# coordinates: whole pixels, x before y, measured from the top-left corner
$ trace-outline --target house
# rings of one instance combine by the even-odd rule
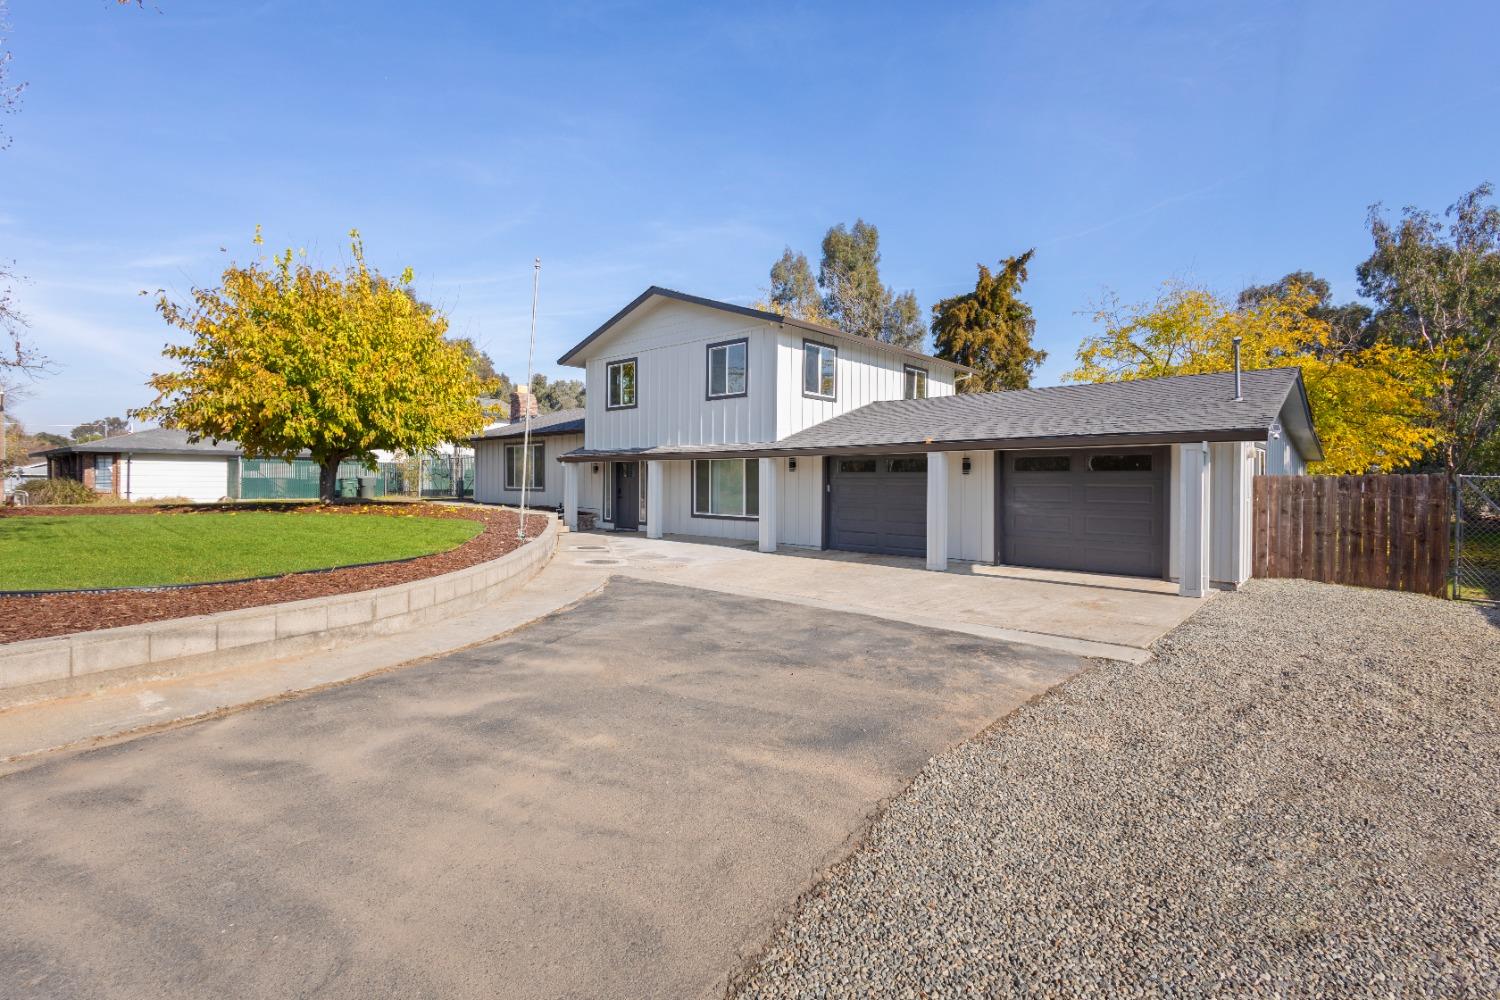
[[[1251,574],[1251,479],[1256,472],[1299,473],[1321,455],[1299,370],[1277,369],[978,394],[955,394],[968,368],[825,326],[652,286],[558,360],[586,370],[586,410],[533,432],[539,495],[549,502],[560,462],[565,519],[576,527],[578,510],[589,510],[608,529],[755,541],[763,552],[790,546],[916,556],[937,571],[957,560],[1176,579],[1184,595],[1201,596],[1211,586],[1236,587]],[[517,497],[515,427],[494,434],[505,478],[480,499]]]
[[[238,495],[238,461],[242,453],[234,442],[190,441],[186,431],[155,428],[128,434],[58,447],[37,453],[46,458],[49,478],[69,478],[81,481],[99,493],[113,495],[128,500],[155,498],[182,497],[197,502],[211,502]]]
[[[521,502],[523,481],[527,482],[526,502],[529,507],[554,508],[562,503],[565,472],[556,459],[584,446],[585,409],[570,409],[534,416],[530,425],[530,460],[523,463],[527,430],[525,420],[492,428],[471,441],[475,465],[474,498],[481,503],[517,505]]]

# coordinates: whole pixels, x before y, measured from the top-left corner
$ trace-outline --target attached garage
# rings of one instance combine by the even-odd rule
[[[906,455],[842,456],[828,459],[829,505],[829,547],[838,550],[917,556],[924,556],[926,549],[927,456],[921,454]]]
[[[1167,484],[1168,457],[1164,448],[1002,453],[1002,561],[1007,564],[1080,571],[1160,577],[1166,574],[1168,501]]]

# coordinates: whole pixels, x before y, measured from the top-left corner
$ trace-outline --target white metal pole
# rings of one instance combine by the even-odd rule
[[[531,416],[532,405],[530,401],[532,392],[537,304],[539,284],[540,258],[536,257],[534,263],[533,298],[532,302],[526,389],[526,394],[517,394],[518,401],[523,399],[525,423],[523,434],[522,474],[520,515],[518,538],[524,541],[526,537],[526,515],[529,477]]]

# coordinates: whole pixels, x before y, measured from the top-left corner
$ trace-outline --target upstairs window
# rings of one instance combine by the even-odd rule
[[[606,371],[607,393],[606,408],[610,410],[632,408],[637,405],[637,359],[630,359],[608,363]]]
[[[833,346],[810,341],[804,341],[804,382],[803,391],[805,396],[821,399],[832,400],[836,399],[837,350]]]
[[[707,399],[716,399],[740,397],[748,394],[748,340],[741,339],[709,345],[707,349]]]
[[[928,395],[928,370],[912,365],[905,365],[904,370],[904,399],[925,399]]]

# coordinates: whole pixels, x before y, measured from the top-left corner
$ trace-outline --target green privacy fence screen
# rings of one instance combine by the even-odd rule
[[[337,473],[339,496],[358,497],[362,480],[372,481],[374,496],[415,495],[420,477],[420,495],[426,497],[473,497],[475,470],[472,456],[438,455],[402,463],[382,463],[374,470],[355,462],[342,462]],[[307,458],[292,461],[243,458],[239,461],[238,498],[246,500],[282,499],[314,499],[318,498],[319,472],[317,465]]]

